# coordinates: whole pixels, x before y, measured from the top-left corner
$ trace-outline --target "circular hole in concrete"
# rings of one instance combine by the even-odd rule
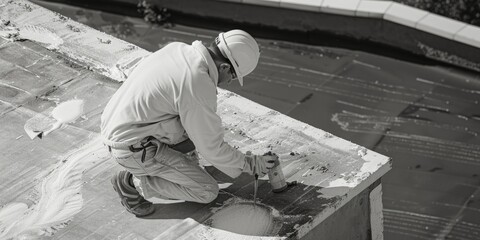
[[[244,202],[240,203],[237,203],[227,206],[216,212],[212,216],[209,220],[211,227],[245,235],[264,236],[273,236],[277,234],[280,229],[282,224],[279,218],[278,214],[273,214],[272,209],[264,205],[259,204],[255,205],[250,202]]]

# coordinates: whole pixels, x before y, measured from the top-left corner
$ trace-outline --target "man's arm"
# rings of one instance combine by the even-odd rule
[[[224,141],[224,131],[220,118],[216,113],[213,106],[209,106],[200,103],[190,107],[187,110],[180,113],[180,119],[188,135],[195,145],[198,152],[208,161],[222,170],[226,168],[229,170],[224,172],[234,179],[240,175],[245,164],[245,155]]]

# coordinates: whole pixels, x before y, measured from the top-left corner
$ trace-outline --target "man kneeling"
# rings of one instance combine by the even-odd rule
[[[263,176],[273,166],[277,156],[247,155],[234,148],[224,141],[224,135],[220,117],[216,114],[217,106],[217,86],[237,80],[243,87],[243,78],[256,68],[260,54],[256,40],[246,32],[241,30],[232,30],[224,33],[220,33],[210,45],[206,46],[200,41],[194,41],[191,45],[179,42],[171,43],[142,60],[110,100],[101,116],[101,132],[104,142],[112,156],[125,170],[116,173],[112,180],[112,184],[126,209],[137,216],[145,216],[155,212],[151,202],[157,199],[182,200],[203,203],[209,203],[217,197],[219,189],[216,180],[205,171],[192,156],[198,151],[204,159],[223,172],[233,178],[237,177],[243,172]]]

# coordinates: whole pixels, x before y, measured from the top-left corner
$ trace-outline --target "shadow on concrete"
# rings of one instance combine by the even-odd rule
[[[332,208],[336,209],[340,208],[339,204],[349,190],[349,187],[337,187],[329,188],[329,191],[325,191],[326,188],[299,183],[290,185],[285,191],[278,193],[272,192],[270,184],[267,180],[259,179],[257,202],[259,205],[271,210],[274,221],[280,223],[278,228],[272,235],[267,236],[288,236],[291,238],[297,234],[296,225],[300,226],[309,223],[313,223],[314,219],[325,214],[327,208]],[[155,213],[149,216],[142,218],[151,220],[158,219],[191,219],[205,227],[212,227],[212,220],[217,212],[230,206],[237,204],[253,204],[254,180],[252,176],[247,174],[243,174],[233,180],[233,184],[225,189],[221,189],[217,199],[208,204],[203,204],[191,202],[176,203],[170,204],[155,204]],[[364,214],[359,214],[365,218],[354,218],[356,231],[361,235],[368,236],[370,227],[369,217]],[[368,199],[363,199],[368,197],[369,189],[366,189],[367,194],[360,194],[361,201],[366,203],[355,209],[348,209],[350,215],[352,211],[368,212]],[[213,174],[216,179],[231,180],[227,175],[223,174],[217,169],[211,166],[206,167],[208,172]],[[336,196],[340,192],[345,192],[344,196]],[[325,221],[325,224],[333,224],[329,221]],[[338,219],[345,221],[343,217]],[[192,228],[197,227],[196,223]]]

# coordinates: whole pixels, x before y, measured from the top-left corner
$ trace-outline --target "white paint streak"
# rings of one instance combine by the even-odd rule
[[[167,28],[163,29],[163,31],[173,33],[175,33],[188,36],[194,36],[192,37],[196,36],[196,34],[188,32],[182,31],[172,29],[168,29]]]
[[[341,176],[338,178],[334,180],[328,182],[328,184],[327,188],[337,188],[341,189],[341,187],[353,188],[354,187],[359,184],[358,183],[358,182],[352,180],[353,178],[351,177],[354,177],[350,175],[348,176]],[[337,193],[340,194],[341,192]],[[337,196],[342,196],[340,195],[339,195]]]
[[[417,77],[416,79],[417,81],[432,85],[439,86],[450,89],[458,90],[464,92],[476,94],[480,94],[480,91],[478,90],[467,89],[455,87],[450,85],[436,82],[420,78]]]
[[[435,84],[433,83],[435,82],[431,81],[424,79],[420,78],[416,78],[417,81],[429,84]]]
[[[9,26],[0,31],[0,36],[8,40],[12,41],[25,40],[29,40],[44,44],[45,44],[47,49],[54,50],[58,49],[59,45],[63,44],[63,39],[51,31],[44,27],[28,24],[24,24],[21,28],[17,27],[13,27]]]
[[[364,66],[375,69],[380,70],[381,68],[377,66],[363,62],[357,60],[353,60],[353,63]]]
[[[53,171],[42,181],[41,186],[40,199],[31,206],[21,202],[17,202],[9,203],[0,210],[0,239],[5,239],[14,238],[18,239],[31,238],[37,238],[42,235],[53,235],[54,231],[65,226],[67,221],[81,210],[83,202],[82,196],[80,191],[83,183],[82,178],[83,173],[93,161],[98,160],[98,156],[94,156],[103,146],[99,138],[82,148],[75,151],[64,160],[59,162]]]
[[[14,89],[18,91],[24,92],[25,93],[29,95],[31,95],[31,93],[25,90],[9,84],[0,82],[0,85],[6,86],[6,87]]]
[[[83,113],[84,104],[84,100],[74,99],[75,100],[70,100],[62,103],[55,107],[52,112],[52,116],[56,121],[49,130],[44,132],[43,136],[47,136],[49,134],[53,131],[60,128],[65,124],[73,122],[77,120]],[[30,120],[28,120],[24,128],[30,136],[35,135],[35,129],[30,129],[26,126]],[[32,131],[33,130],[33,134]]]
[[[265,65],[272,66],[276,67],[288,69],[296,69],[296,67],[295,66],[287,65],[280,64],[274,63],[264,62],[259,63],[262,65]]]
[[[20,27],[19,36],[22,39],[26,39],[41,43],[46,44],[48,49],[53,50],[58,48],[64,42],[62,38],[61,38],[56,34],[44,27],[26,24],[21,29]]]
[[[47,60],[48,59],[52,60],[53,62],[53,59],[47,55],[44,55],[40,58],[39,58],[32,63],[24,67],[27,69],[32,66],[36,65],[38,62]]]
[[[255,206],[252,204],[235,204],[224,208],[217,212],[212,217],[212,227],[232,232],[246,235],[263,236],[271,234],[275,224],[271,212],[267,209],[260,205]]]
[[[69,123],[74,121],[82,115],[83,113],[84,104],[84,100],[78,99],[73,99],[75,100],[71,100],[64,102],[63,102],[53,109],[52,114],[53,117],[58,121],[64,123]]]
[[[298,70],[311,73],[320,75],[325,76],[333,77],[337,77],[337,75],[327,73],[318,71],[316,70],[309,69],[303,68],[301,68]]]
[[[337,100],[336,102],[341,104],[353,107],[364,110],[367,110],[375,112],[387,114],[389,112],[381,110],[364,106],[352,103],[346,102],[341,100]]]

